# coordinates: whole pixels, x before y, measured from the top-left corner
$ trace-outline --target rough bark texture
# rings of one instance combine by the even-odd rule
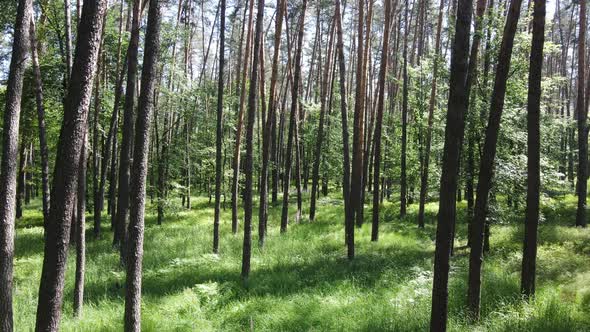
[[[462,106],[465,96],[465,85],[467,73],[469,42],[469,38],[472,12],[472,0],[459,0],[457,6],[455,33],[452,50],[449,85],[449,96],[445,132],[445,138],[440,185],[440,196],[438,220],[436,235],[436,240],[430,330],[433,332],[446,331],[446,327],[448,312],[448,287],[449,265],[452,237],[452,231],[456,220],[455,210],[459,163],[459,152],[464,130],[465,116]]]
[[[138,117],[137,115],[131,178],[129,228],[126,263],[127,263],[125,308],[125,331],[141,331],[141,297],[142,269],[146,180],[148,166],[149,140],[151,119],[154,106],[154,98],[156,85],[157,67],[160,44],[160,27],[161,17],[160,0],[150,0],[146,35],[145,40],[145,52],[141,80],[141,92],[138,102]]]
[[[489,117],[481,160],[474,213],[474,218],[472,222],[471,244],[468,285],[468,307],[471,317],[475,320],[479,320],[480,302],[481,272],[481,266],[483,262],[483,249],[484,231],[488,202],[488,198],[492,184],[493,168],[499,131],[499,127],[504,104],[504,99],[506,91],[506,82],[508,78],[512,49],[518,21],[520,14],[521,0],[512,0],[509,9],[498,58],[495,80],[491,98]]]
[[[73,65],[71,78],[67,93],[62,127],[59,141],[53,182],[50,213],[47,230],[37,312],[36,331],[55,331],[59,328],[64,286],[68,244],[70,239],[70,230],[74,203],[76,198],[79,173],[79,160],[85,137],[92,86],[98,54],[103,22],[107,1],[103,0],[85,0],[83,7],[81,21],[79,26],[76,47],[76,53]]]
[[[526,296],[533,296],[535,292],[536,258],[537,252],[537,231],[539,219],[540,159],[540,113],[541,81],[543,61],[543,54],[545,23],[545,0],[534,0],[532,42],[530,60],[528,90],[527,123],[528,138],[527,169],[527,200],[523,247],[523,255],[521,281],[521,292]]]
[[[121,148],[119,162],[118,194],[117,196],[115,230],[113,241],[113,245],[119,247],[121,255],[121,259],[124,260],[125,248],[124,242],[126,237],[126,229],[129,201],[130,158],[131,158],[133,134],[134,130],[134,101],[136,93],[136,83],[138,56],[138,51],[141,8],[141,0],[134,0],[133,5],[133,12],[131,34],[127,51],[127,73],[126,92],[124,106],[122,134]]]
[[[21,99],[29,38],[29,27],[32,16],[32,0],[20,0],[18,4],[12,53],[6,92],[6,102],[4,111],[2,159],[0,167],[0,213],[0,331],[13,331],[13,314],[12,297],[13,275],[14,238],[17,165],[18,141],[21,103]]]

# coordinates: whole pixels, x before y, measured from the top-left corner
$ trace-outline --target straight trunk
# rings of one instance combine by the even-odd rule
[[[543,51],[545,27],[545,0],[534,0],[532,41],[529,72],[527,116],[527,129],[528,133],[527,144],[528,149],[527,158],[527,202],[523,246],[523,253],[521,283],[521,292],[528,297],[535,295],[536,260],[537,252],[537,231],[539,219],[540,159],[540,110],[541,86],[543,59]]]
[[[154,107],[154,98],[156,87],[157,67],[160,44],[160,27],[161,17],[160,0],[150,0],[144,50],[145,50],[141,80],[141,93],[138,100],[138,113],[137,117],[133,156],[133,164],[130,181],[131,185],[131,192],[129,222],[129,229],[127,249],[126,291],[125,302],[125,332],[141,331],[141,295],[144,223],[147,166],[151,118]]]

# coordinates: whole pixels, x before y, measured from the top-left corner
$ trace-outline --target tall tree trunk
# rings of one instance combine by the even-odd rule
[[[234,152],[233,165],[232,190],[232,232],[236,235],[238,227],[238,202],[239,192],[240,150],[242,135],[244,112],[244,107],[246,95],[246,84],[248,68],[250,61],[251,46],[253,17],[254,0],[250,0],[249,11],[249,17],[245,51],[244,56],[243,71],[240,90],[240,99],[236,132],[236,140]]]
[[[256,115],[256,96],[258,89],[257,85],[258,81],[258,70],[260,51],[262,44],[262,40],[264,13],[264,0],[258,0],[255,32],[253,48],[253,59],[248,96],[246,134],[246,157],[244,165],[245,179],[244,208],[244,232],[243,251],[241,276],[243,281],[247,284],[250,271],[252,214],[253,206],[252,202],[253,170],[253,134]]]
[[[364,138],[364,106],[365,92],[364,49],[364,11],[365,1],[359,0],[357,4],[358,15],[357,48],[356,85],[354,116],[352,170],[350,197],[351,214],[348,216],[353,219],[347,222],[354,224],[355,218],[359,213],[362,203],[362,187]],[[349,256],[349,259],[354,258]]]
[[[69,83],[72,70],[72,42],[71,23],[71,19],[70,0],[64,0],[64,22],[65,36],[66,68],[66,72],[65,76],[66,88]]]
[[[121,148],[119,162],[118,194],[117,196],[115,229],[113,241],[113,246],[118,246],[120,251],[121,261],[124,261],[125,251],[125,245],[129,200],[130,161],[132,152],[134,127],[134,108],[136,92],[136,83],[138,60],[138,49],[140,28],[141,0],[133,0],[133,8],[131,34],[127,51],[127,73],[126,92],[124,106]]]
[[[0,220],[0,331],[13,331],[13,309],[12,300],[13,278],[13,269],[15,226],[15,206],[19,128],[23,82],[27,56],[29,33],[29,28],[32,18],[32,0],[19,0],[14,30],[11,60],[5,98],[6,103],[4,113],[2,158],[0,168]]]
[[[315,161],[313,166],[311,199],[310,206],[310,221],[315,220],[316,200],[318,191],[319,177],[319,173],[322,155],[321,154],[322,146],[325,134],[324,129],[326,118],[327,108],[328,84],[330,80],[330,71],[332,68],[332,50],[334,31],[334,25],[330,23],[330,29],[327,54],[325,58],[326,58],[323,75],[322,75],[320,92],[321,96],[320,107],[320,115],[315,152]]]
[[[527,145],[528,149],[527,158],[527,201],[523,248],[522,272],[521,277],[521,292],[528,297],[534,295],[535,291],[537,240],[537,231],[539,219],[540,162],[540,112],[541,84],[543,60],[543,51],[545,27],[545,0],[534,0],[532,42],[530,60],[528,90],[527,121]]]
[[[30,32],[30,42],[31,54],[35,84],[35,93],[37,116],[39,131],[39,138],[41,161],[42,192],[42,196],[44,223],[44,228],[47,228],[47,220],[49,216],[49,211],[50,203],[49,198],[50,194],[49,183],[49,169],[47,140],[45,120],[45,113],[43,97],[43,89],[39,61],[39,57],[35,29],[34,19],[31,19]]]
[[[339,86],[341,109],[341,119],[343,150],[343,177],[342,184],[345,219],[345,242],[347,245],[347,255],[349,259],[354,258],[354,222],[352,214],[352,208],[350,198],[350,162],[349,141],[348,120],[347,97],[345,82],[346,84],[346,72],[343,41],[342,18],[340,0],[335,0],[335,13],[337,37],[337,47],[339,67]]]
[[[425,205],[428,187],[428,180],[430,160],[430,155],[432,136],[432,128],[434,115],[434,111],[436,106],[436,97],[439,66],[442,59],[440,59],[440,47],[444,7],[444,0],[440,0],[439,11],[437,25],[437,29],[435,41],[433,72],[433,76],[430,94],[428,114],[426,134],[425,148],[424,148],[420,190],[419,205],[418,224],[420,228],[424,228],[424,219]]]
[[[297,40],[297,48],[296,48],[294,73],[291,96],[292,99],[287,147],[285,159],[285,169],[283,179],[283,199],[281,221],[281,233],[287,232],[288,222],[289,194],[293,153],[298,154],[298,143],[293,141],[297,139],[297,128],[299,100],[299,91],[301,76],[301,68],[302,44],[303,40],[305,16],[307,5],[307,0],[303,0],[299,23],[299,28]],[[300,176],[298,169],[296,169],[297,177]],[[299,162],[296,155],[296,163]],[[298,194],[300,189],[298,185]],[[300,212],[298,206],[298,213]]]
[[[86,258],[85,227],[86,192],[86,173],[87,151],[87,142],[86,133],[80,157],[79,166],[77,197],[77,210],[75,224],[71,227],[76,229],[75,233],[77,237],[76,240],[76,261],[75,280],[73,306],[74,316],[79,317],[82,313],[84,293],[85,265]]]
[[[455,200],[458,178],[460,144],[463,138],[465,119],[465,114],[462,105],[466,94],[465,90],[468,62],[469,39],[472,14],[472,0],[458,0],[455,30],[451,59],[449,86],[449,96],[445,132],[445,138],[440,185],[440,195],[435,254],[430,328],[431,332],[446,331],[448,311],[448,283],[452,234],[456,217],[455,210],[456,200]]]
[[[374,137],[374,142],[375,150],[374,154],[373,191],[373,207],[372,224],[371,241],[377,241],[379,236],[379,211],[380,205],[379,196],[380,173],[381,161],[381,146],[382,126],[384,106],[385,84],[388,60],[392,10],[392,0],[385,0],[385,18],[381,56],[378,83],[377,116]]]
[[[225,59],[224,60],[225,50],[225,22],[226,0],[220,0],[221,13],[221,17],[219,37],[219,69],[218,80],[217,103],[216,143],[216,166],[215,189],[214,231],[213,234],[213,252],[217,254],[219,251],[219,228],[221,196],[222,164],[222,152],[223,130],[223,97],[224,87],[223,83]]]
[[[82,16],[78,30],[78,36],[76,44],[76,54],[72,69],[72,73],[66,99],[63,122],[58,147],[52,190],[50,215],[46,237],[37,311],[36,331],[56,331],[59,326],[61,313],[67,256],[67,248],[70,238],[71,217],[76,196],[79,173],[79,160],[83,145],[86,129],[93,82],[99,50],[102,28],[107,1],[101,0],[86,0],[83,5]]]
[[[408,0],[406,0],[405,17],[404,39],[403,58],[403,81],[402,104],[402,121],[401,152],[401,156],[400,201],[400,217],[405,217],[407,204],[407,171],[406,167],[407,155],[407,139],[408,105],[408,81],[409,79],[407,69],[407,65],[408,61],[407,56],[407,49],[409,29],[410,28],[408,20]]]
[[[506,21],[496,69],[496,75],[491,100],[490,111],[484,146],[481,160],[472,228],[468,289],[468,308],[473,320],[479,320],[480,302],[481,272],[481,266],[483,262],[483,243],[489,192],[491,188],[495,155],[500,123],[506,90],[506,82],[508,78],[514,38],[520,13],[521,0],[512,0]]]
[[[135,136],[133,158],[133,164],[130,181],[131,185],[131,193],[130,206],[127,262],[125,308],[125,332],[141,331],[141,293],[145,203],[147,165],[149,145],[150,125],[154,104],[157,73],[157,67],[160,44],[160,27],[161,17],[160,0],[150,0],[144,50],[145,50],[141,80],[141,93],[138,100],[138,111]]]
[[[585,54],[586,50],[585,46],[586,36],[586,1],[580,1],[579,14],[579,23],[580,25],[578,37],[578,73],[576,110],[578,129],[578,143],[579,157],[577,177],[577,190],[578,200],[576,218],[576,226],[586,227],[587,223],[586,211],[588,167],[588,127],[587,122],[588,110],[585,105],[585,98],[584,94],[585,90]]]
[[[275,98],[276,90],[276,85],[279,72],[278,67],[280,50],[282,26],[285,9],[285,0],[277,0],[277,10],[275,20],[274,51],[272,63],[271,77],[269,93],[268,108],[268,113],[265,125],[263,144],[262,167],[260,178],[260,196],[259,219],[259,245],[263,247],[265,237],[268,214],[268,169],[271,157],[271,145],[273,145],[273,134],[275,130],[276,114],[276,102]],[[264,75],[263,71],[260,75]]]

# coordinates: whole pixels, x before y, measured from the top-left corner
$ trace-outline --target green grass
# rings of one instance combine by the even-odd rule
[[[212,242],[213,207],[206,198],[194,198],[192,211],[180,210],[167,216],[162,226],[156,226],[152,208],[147,211],[143,276],[142,326],[144,331],[359,331],[427,331],[429,322],[435,225],[436,203],[427,204],[427,226],[422,232],[415,226],[417,206],[411,205],[407,218],[397,218],[398,204],[386,203],[383,210],[379,243],[370,242],[370,223],[356,230],[357,257],[348,262],[343,244],[342,202],[335,197],[320,199],[316,221],[311,223],[304,219],[300,224],[291,224],[287,234],[279,235],[280,207],[271,207],[269,219],[269,233],[265,247],[259,250],[257,243],[257,218],[254,222],[252,270],[247,287],[240,280],[243,229],[236,235],[231,234],[230,209],[222,211],[220,256],[211,254]],[[575,212],[575,198],[567,196],[557,200],[545,199],[543,211],[545,219],[540,226],[537,297],[533,302],[523,302],[519,294],[522,230],[522,211],[507,217],[507,221],[492,227],[491,250],[484,263],[482,295],[482,321],[477,325],[470,325],[464,315],[468,261],[468,251],[464,249],[466,226],[461,220],[457,228],[456,254],[452,259],[449,305],[449,331],[590,331],[590,230],[572,228]],[[104,218],[103,238],[96,240],[88,231],[86,282],[84,310],[81,318],[72,318],[75,251],[69,253],[62,326],[62,331],[122,331],[124,304],[124,272],[118,264],[118,253],[111,248],[112,234],[106,226],[111,218]],[[15,274],[15,326],[18,331],[33,330],[43,251],[40,203],[35,201],[26,210],[23,218],[17,222]],[[364,214],[369,221],[371,215],[369,206]],[[458,204],[462,212],[465,204]]]

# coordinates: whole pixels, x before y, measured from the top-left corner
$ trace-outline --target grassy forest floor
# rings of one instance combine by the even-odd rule
[[[417,205],[412,205],[406,218],[399,220],[397,204],[386,203],[383,212],[379,243],[370,243],[370,223],[356,230],[357,256],[353,262],[348,262],[343,244],[342,201],[335,197],[320,198],[316,221],[312,223],[291,224],[287,234],[279,235],[280,206],[271,207],[269,219],[269,235],[263,251],[257,246],[257,219],[254,219],[252,271],[247,289],[240,280],[243,228],[236,236],[231,233],[231,210],[228,204],[222,214],[220,256],[212,255],[213,206],[206,197],[194,198],[192,211],[180,210],[168,215],[161,227],[155,224],[154,208],[148,207],[144,248],[142,326],[145,331],[340,331],[427,331],[429,321],[435,226],[436,202],[428,204],[426,230],[417,230]],[[537,298],[530,303],[524,303],[519,296],[523,213],[517,213],[492,226],[491,250],[485,261],[482,294],[482,321],[477,326],[469,325],[464,315],[468,261],[464,216],[465,204],[460,204],[460,221],[457,227],[456,253],[452,260],[449,303],[451,331],[590,331],[590,230],[571,227],[575,214],[575,197],[567,196],[555,200],[545,199],[539,237]],[[71,249],[69,256],[62,325],[63,331],[105,331],[122,330],[124,306],[124,271],[120,266],[117,252],[111,247],[112,234],[106,218],[101,240],[93,240],[91,230],[87,230],[87,261],[84,311],[81,318],[72,318],[75,259],[75,252]],[[25,211],[22,219],[17,221],[15,276],[15,325],[18,331],[33,330],[43,253],[41,202],[34,201]],[[370,221],[370,207],[366,207],[365,218]],[[87,217],[87,229],[92,225],[92,217]]]

